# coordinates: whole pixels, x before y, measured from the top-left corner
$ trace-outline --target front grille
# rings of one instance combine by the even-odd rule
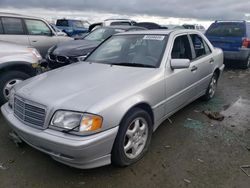
[[[31,102],[27,102],[22,99],[18,97],[15,97],[14,102],[14,113],[17,118],[25,124],[29,125],[30,126],[34,126],[41,127],[41,129],[44,125],[46,115],[46,111],[45,108],[42,108],[32,104]]]

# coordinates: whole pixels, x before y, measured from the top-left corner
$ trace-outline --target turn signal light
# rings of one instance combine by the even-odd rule
[[[243,48],[247,48],[249,44],[249,40],[247,39],[243,39],[242,46]]]

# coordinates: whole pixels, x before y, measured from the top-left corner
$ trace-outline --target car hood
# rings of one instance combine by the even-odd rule
[[[127,91],[134,91],[140,87],[138,86],[144,85],[148,82],[153,79],[157,69],[136,67],[114,66],[103,64],[83,62],[69,65],[40,75],[27,80],[19,84],[15,87],[16,93],[19,96],[54,109],[67,109],[79,111],[86,111],[98,102],[105,101],[105,98],[109,98],[113,96],[117,96],[121,95],[120,97],[124,96]]]
[[[73,41],[62,42],[64,43],[59,43],[56,47],[53,52],[53,54],[58,55],[73,57],[74,56],[81,56],[85,55],[90,52],[97,47],[100,43],[100,41],[81,40],[71,40]]]

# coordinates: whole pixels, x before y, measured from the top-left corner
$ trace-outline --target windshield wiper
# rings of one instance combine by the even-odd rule
[[[153,68],[157,68],[155,66],[151,65],[142,64],[138,63],[128,63],[124,62],[126,63],[111,63],[110,65],[124,66],[139,67],[144,67]]]

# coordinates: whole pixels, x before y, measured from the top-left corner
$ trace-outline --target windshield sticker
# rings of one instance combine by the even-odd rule
[[[156,40],[160,41],[164,40],[165,36],[157,35],[146,35],[142,38],[145,40]]]
[[[125,32],[125,30],[119,29],[115,29],[115,32],[122,33],[120,32]]]

